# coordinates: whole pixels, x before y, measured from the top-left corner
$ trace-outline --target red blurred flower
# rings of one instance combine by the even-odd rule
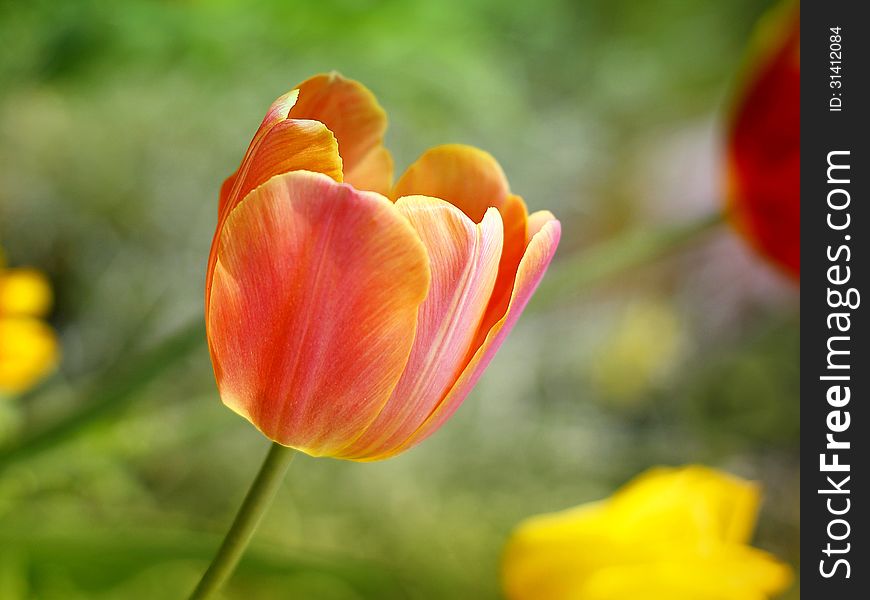
[[[753,58],[738,96],[727,139],[728,193],[732,222],[757,250],[795,279],[800,277],[800,22],[799,8],[796,2],[781,8],[762,22],[757,35],[758,48],[751,53]]]

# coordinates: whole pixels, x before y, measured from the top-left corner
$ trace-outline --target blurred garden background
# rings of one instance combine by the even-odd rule
[[[719,2],[570,0],[512,3],[493,0],[282,2],[278,0],[0,2],[0,240],[8,265],[37,267],[49,277],[56,296],[50,322],[58,331],[63,357],[55,374],[22,396],[0,398],[0,599],[182,598],[202,573],[267,449],[267,440],[219,401],[201,325],[205,267],[215,223],[219,185],[234,170],[271,100],[314,73],[336,69],[371,88],[391,118],[387,138],[399,174],[426,148],[446,142],[468,143],[491,151],[531,210],[550,209],[562,220],[563,238],[549,277],[479,384],[454,418],[426,443],[392,460],[368,464],[299,457],[224,597],[324,599],[499,599],[499,558],[509,531],[524,517],[604,497],[653,464],[704,463],[761,482],[766,492],[756,544],[798,566],[799,288],[750,251],[730,227],[720,225],[664,257],[582,286],[557,286],[581,254],[627,232],[662,230],[720,212],[724,204],[723,129],[755,21],[772,5],[765,0]],[[49,429],[70,414],[83,415],[76,431]]]

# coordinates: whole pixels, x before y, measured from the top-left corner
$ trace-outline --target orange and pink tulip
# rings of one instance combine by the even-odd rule
[[[528,215],[523,199],[511,193],[505,175],[491,155],[469,146],[445,145],[426,151],[393,185],[392,158],[382,143],[387,117],[369,90],[356,82],[332,73],[311,78],[272,104],[238,168],[221,189],[217,227],[208,264],[206,288],[206,320],[210,353],[222,401],[274,441],[314,455],[365,461],[391,457],[417,444],[437,430],[459,407],[518,318],[551,261],[560,237],[560,224],[547,210]]]

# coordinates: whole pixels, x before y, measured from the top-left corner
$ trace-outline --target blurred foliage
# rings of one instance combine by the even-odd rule
[[[181,598],[200,574],[267,448],[266,440],[218,401],[204,341],[151,379],[135,372],[139,361],[201,314],[204,269],[215,221],[217,187],[236,165],[271,99],[314,72],[336,69],[367,84],[390,113],[388,140],[400,171],[431,144],[467,142],[492,151],[532,209],[549,208],[564,222],[558,262],[627,230],[657,231],[719,210],[721,109],[756,18],[769,6],[766,0],[719,2],[570,0],[518,3],[477,0],[422,2],[340,0],[293,4],[276,0],[15,2],[0,0],[0,234],[10,265],[34,265],[49,274],[57,294],[53,320],[65,354],[60,371],[39,389],[0,405],[0,449],[96,401],[129,396],[130,402],[82,432],[0,466],[0,598]],[[521,518],[602,497],[651,464],[702,462],[763,482],[767,495],[758,544],[795,563],[798,553],[798,298],[795,290],[748,253],[730,231],[721,228],[703,240],[648,266],[635,265],[583,295],[566,290],[523,318],[473,394],[451,422],[421,447],[390,461],[365,465],[314,459],[297,460],[226,598],[498,598],[498,559],[508,532]],[[633,307],[651,303],[676,318],[681,344],[627,402],[608,393],[592,366],[605,360]],[[634,374],[647,353],[624,354],[622,370]],[[108,380],[116,396],[93,395]],[[653,334],[648,352],[661,350]]]

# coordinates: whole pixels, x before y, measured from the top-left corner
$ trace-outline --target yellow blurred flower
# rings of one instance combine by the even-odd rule
[[[46,279],[38,270],[25,268],[7,269],[0,253],[0,395],[21,393],[34,385],[56,366],[59,354],[57,341],[54,331],[42,319],[51,308],[52,298],[51,288]]]
[[[669,373],[677,362],[685,346],[685,338],[679,316],[672,306],[666,303],[652,300],[633,302],[619,321],[613,334],[600,349],[595,360],[590,365],[591,377],[601,392],[609,398],[626,403],[630,403]]]
[[[532,517],[519,525],[508,542],[503,561],[503,583],[509,600],[758,600],[764,600],[785,590],[791,582],[791,569],[770,554],[749,546],[761,499],[758,485],[702,466],[689,466],[680,468],[654,468],[641,475],[606,500],[555,513]]]

